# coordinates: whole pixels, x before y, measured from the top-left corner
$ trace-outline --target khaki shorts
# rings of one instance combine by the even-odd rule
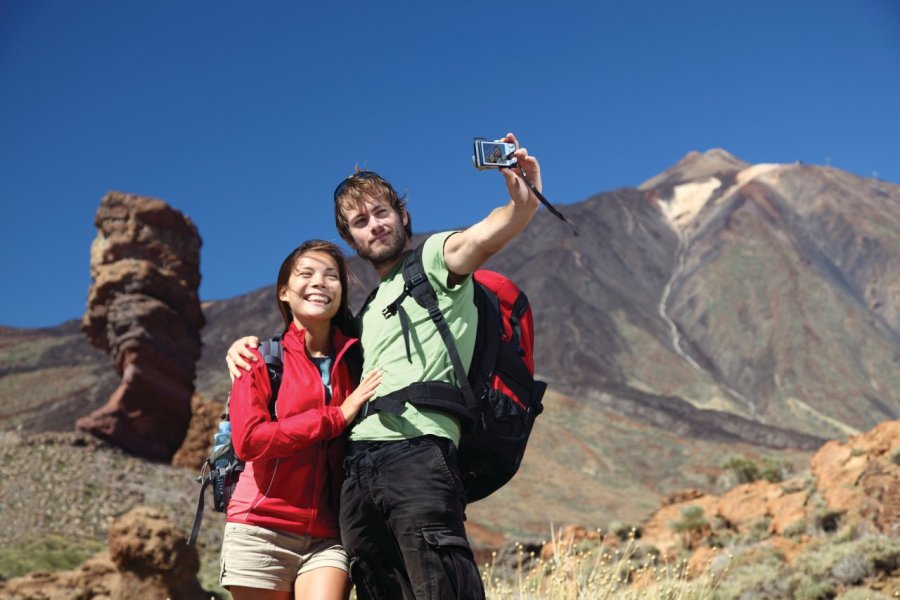
[[[332,567],[348,571],[348,556],[337,539],[325,539],[271,530],[251,525],[227,522],[225,526],[220,566],[220,582],[223,587],[240,586],[282,591],[293,591],[295,581],[299,575],[321,567]]]

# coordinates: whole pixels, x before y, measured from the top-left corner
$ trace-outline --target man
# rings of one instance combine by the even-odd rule
[[[465,533],[465,492],[456,460],[461,424],[456,416],[444,411],[419,407],[407,402],[394,411],[372,412],[355,424],[350,435],[341,498],[342,542],[352,558],[351,571],[360,600],[371,598],[484,598],[483,584]],[[376,292],[358,316],[364,358],[363,373],[379,367],[384,375],[376,396],[383,399],[423,382],[457,385],[448,351],[427,311],[408,298],[402,303],[409,320],[409,347],[398,317],[386,318],[381,311],[403,293],[402,262],[410,248],[411,226],[405,202],[387,181],[371,171],[353,173],[334,190],[335,221],[342,238],[375,268],[382,280]],[[542,188],[538,161],[522,147],[515,151],[516,169],[502,169],[510,201],[493,210],[485,219],[462,231],[434,234],[425,241],[422,262],[466,368],[472,360],[477,315],[473,300],[472,273],[525,229],[538,207],[538,201],[517,171],[521,169],[538,191]],[[239,376],[238,367],[247,368],[245,345],[256,340],[245,338],[232,345],[227,358],[232,375]],[[503,140],[518,145],[515,136],[510,133]]]

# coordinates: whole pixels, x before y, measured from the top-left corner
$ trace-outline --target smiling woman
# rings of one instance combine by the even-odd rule
[[[235,453],[247,464],[227,507],[227,522],[223,539],[220,580],[236,600],[244,598],[284,599],[314,597],[335,600],[344,600],[349,592],[348,557],[341,545],[336,512],[344,447],[342,434],[381,382],[380,372],[369,373],[357,387],[358,340],[352,337],[352,320],[346,296],[347,266],[340,248],[328,242],[312,239],[291,252],[283,261],[277,279],[276,296],[285,327],[283,338],[283,378],[271,411],[273,391],[264,361],[258,360],[250,371],[234,381],[229,403]]]
[[[322,333],[327,338],[332,318],[338,317],[336,325],[347,331],[350,324],[351,315],[347,299],[343,293],[348,284],[344,259],[339,248],[328,242],[312,240],[295,249],[284,261],[279,271],[276,287],[280,312],[287,330],[293,322],[297,327]]]

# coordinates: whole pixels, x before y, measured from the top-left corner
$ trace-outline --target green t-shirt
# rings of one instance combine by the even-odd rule
[[[442,381],[457,384],[451,360],[438,330],[426,311],[409,296],[402,304],[410,319],[410,350],[412,362],[408,360],[399,317],[384,318],[382,310],[403,292],[402,260],[396,267],[382,279],[376,295],[359,316],[361,331],[360,338],[364,356],[363,369],[364,374],[377,367],[385,371],[377,394],[385,395],[416,382]],[[477,327],[477,312],[473,300],[473,281],[471,275],[453,289],[447,286],[448,269],[444,259],[443,244],[455,231],[431,235],[426,241],[423,251],[423,267],[436,293],[439,306],[453,335],[464,367],[468,369],[472,358]],[[460,437],[460,426],[457,418],[443,412],[415,407],[407,403],[407,410],[400,416],[379,412],[363,420],[353,428],[350,439],[355,441],[408,439],[430,434],[448,438],[458,445]]]

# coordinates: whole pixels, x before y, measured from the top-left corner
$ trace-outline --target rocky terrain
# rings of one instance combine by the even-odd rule
[[[784,472],[804,473],[814,452],[833,439],[837,445],[900,415],[900,186],[827,168],[800,164],[750,165],[719,149],[690,155],[640,186],[602,193],[564,209],[582,231],[578,239],[542,210],[525,233],[487,265],[512,277],[528,294],[535,312],[537,371],[550,387],[520,474],[498,494],[469,508],[470,535],[479,548],[494,548],[508,540],[545,537],[552,526],[575,522],[588,529],[644,523],[675,490],[693,489],[707,499],[722,491],[731,458],[782,465]],[[90,438],[70,437],[77,420],[103,408],[123,382],[107,354],[89,343],[76,321],[45,329],[0,328],[0,426],[4,449],[17,466],[33,458],[31,492],[63,495],[15,503],[10,478],[21,472],[4,465],[1,516],[11,548],[76,528],[67,540],[105,543],[110,518],[148,498],[160,500],[173,522],[187,529],[196,501],[192,478],[204,457],[229,384],[221,360],[230,341],[244,334],[270,335],[280,324],[271,289],[263,288],[238,297],[202,303],[202,348],[196,368],[192,423],[178,428],[186,438],[172,460],[183,468],[144,462]],[[217,552],[217,539],[201,537],[201,581],[206,587],[215,579],[215,566],[203,553]],[[352,259],[360,283],[350,294],[356,307],[376,278],[370,267]],[[68,478],[66,455],[77,457],[79,477]],[[218,514],[212,514],[202,535],[215,535]],[[177,356],[163,343],[153,352]],[[121,288],[136,290],[153,277]],[[707,520],[713,505],[702,505]]]
[[[207,510],[203,539],[194,552],[185,545],[195,510],[198,490],[192,471],[140,459],[85,433],[50,433],[23,435],[6,431],[0,435],[0,495],[4,517],[0,529],[4,543],[0,553],[0,598],[147,598],[151,597],[210,598],[200,587],[216,591],[217,571],[216,559],[224,521],[221,515]],[[141,507],[148,507],[141,518],[130,512]],[[5,580],[26,575],[30,576],[11,582]]]
[[[546,560],[573,544],[586,543],[603,536],[608,548],[623,548],[634,535],[635,554],[661,563],[685,561],[694,577],[713,572],[724,598],[830,597],[849,589],[866,589],[887,599],[900,592],[900,421],[890,421],[844,442],[827,442],[803,468],[794,473],[755,471],[753,461],[737,464],[720,483],[730,487],[717,494],[690,489],[671,492],[648,518],[629,522],[589,523],[573,520],[578,514],[560,509],[551,521],[543,521],[544,534],[490,535],[474,518],[469,522],[469,535],[478,542],[480,562],[491,561],[492,551],[498,551],[501,562],[514,543],[531,547]],[[147,590],[163,590],[173,598],[206,598],[224,593],[216,584],[223,516],[207,508],[195,555],[183,546],[194,516],[197,488],[192,471],[136,458],[102,441],[81,433],[5,434],[0,435],[0,491],[5,513],[16,517],[0,521],[4,547],[0,552],[0,598],[22,598],[153,597]],[[515,512],[530,510],[527,486],[518,478],[500,493]],[[591,501],[590,475],[582,472],[583,498],[574,498],[553,479],[542,483],[560,497],[560,507],[567,502]],[[831,590],[822,596],[803,595],[813,589]],[[133,595],[115,595],[117,589],[133,590]],[[734,485],[741,477],[754,480]],[[548,543],[553,530],[561,533]]]

